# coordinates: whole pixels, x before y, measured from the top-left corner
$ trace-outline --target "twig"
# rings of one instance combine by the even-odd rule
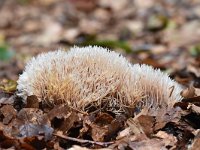
[[[114,143],[115,142],[99,142],[88,140],[79,139],[71,137],[70,137],[63,135],[59,135],[54,133],[53,135],[63,139],[69,140],[81,143],[87,143],[94,144],[102,146],[107,146]]]

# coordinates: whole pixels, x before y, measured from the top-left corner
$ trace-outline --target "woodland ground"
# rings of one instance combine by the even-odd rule
[[[110,149],[135,149],[139,150],[154,149],[184,149],[197,150],[200,146],[200,53],[200,0],[56,0],[1,0],[0,3],[0,147],[6,149],[26,149],[30,150],[37,149],[66,149],[73,146],[73,149],[101,148]],[[165,72],[169,73],[172,78],[185,87],[185,89],[182,93],[184,99],[168,112],[162,112],[162,116],[141,115],[137,118],[126,118],[122,116],[117,117],[106,112],[102,113],[90,114],[85,116],[76,112],[70,111],[65,105],[57,106],[51,110],[47,110],[41,107],[40,104],[35,96],[28,97],[26,106],[15,94],[18,77],[22,72],[27,61],[33,56],[39,53],[62,48],[67,50],[72,45],[84,46],[87,45],[97,45],[113,49],[123,54],[131,63],[144,63],[160,69]],[[161,123],[159,116],[164,118]]]

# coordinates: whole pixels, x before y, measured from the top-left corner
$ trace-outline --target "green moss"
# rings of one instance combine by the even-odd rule
[[[9,46],[6,44],[0,44],[0,60],[6,61],[7,60],[8,60],[14,56],[14,52],[13,52],[9,50]]]

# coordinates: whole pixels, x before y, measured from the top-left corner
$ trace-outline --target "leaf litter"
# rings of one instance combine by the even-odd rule
[[[198,0],[182,1],[176,1],[134,0],[136,1],[129,0],[114,2],[102,0],[81,0],[65,2],[61,0],[57,2],[50,0],[43,1],[39,0],[16,1],[11,0],[1,3],[0,10],[0,17],[2,18],[0,24],[0,45],[1,49],[0,72],[0,147],[6,149],[26,149],[30,150],[39,149],[70,149],[74,150],[95,149],[156,149],[187,149],[194,150],[199,149],[200,105],[199,54],[199,25],[200,9]],[[16,81],[22,72],[24,65],[30,57],[42,52],[62,47],[66,48],[74,44],[81,45],[98,45],[113,48],[125,55],[131,62],[149,64],[166,72],[170,73],[170,77],[174,79],[186,88],[182,93],[184,99],[180,102],[176,103],[174,107],[166,110],[161,110],[156,117],[144,110],[135,114],[130,113],[129,116],[122,114],[116,115],[111,112],[97,111],[87,113],[79,112],[64,105],[50,107],[46,107],[33,95],[27,98],[26,104],[15,94],[16,90]],[[9,12],[15,8],[15,15]]]

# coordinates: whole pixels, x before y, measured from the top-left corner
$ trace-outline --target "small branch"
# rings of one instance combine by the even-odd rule
[[[71,137],[70,137],[63,135],[59,135],[54,133],[53,135],[63,139],[69,140],[81,143],[87,143],[94,144],[102,146],[104,146],[104,147],[114,143],[115,142],[99,142],[88,140],[79,139]]]

